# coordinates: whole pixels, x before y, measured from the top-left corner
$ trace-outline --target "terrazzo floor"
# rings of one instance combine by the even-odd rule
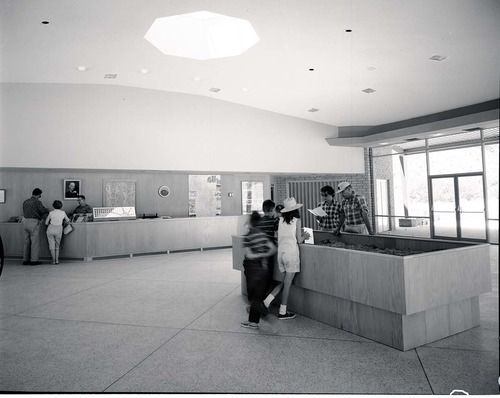
[[[480,296],[481,326],[418,348],[403,352],[301,316],[292,320],[263,322],[259,330],[241,329],[240,322],[246,319],[246,299],[240,292],[240,272],[232,269],[231,249],[225,249],[89,261],[74,261],[51,265],[48,261],[37,267],[22,266],[20,259],[7,259],[0,280],[0,392],[43,393],[67,392],[90,393],[155,393],[210,393],[349,394],[448,395],[454,390],[463,390],[472,395],[495,395],[499,393],[498,246],[491,246],[492,292]]]

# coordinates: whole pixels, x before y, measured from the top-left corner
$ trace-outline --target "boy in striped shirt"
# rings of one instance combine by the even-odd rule
[[[255,211],[250,215],[249,226],[249,232],[245,235],[243,245],[245,251],[245,255],[243,263],[247,286],[247,290],[248,298],[251,303],[248,320],[245,322],[241,322],[241,326],[247,328],[258,329],[261,315],[265,315],[269,312],[263,304],[263,300],[268,290],[270,279],[267,259],[276,252],[276,247],[265,233],[259,229],[261,218],[260,214]]]

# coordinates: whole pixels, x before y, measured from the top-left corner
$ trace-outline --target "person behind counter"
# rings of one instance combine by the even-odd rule
[[[63,228],[63,222],[69,223],[69,219],[65,212],[61,210],[62,206],[62,202],[56,199],[53,203],[54,210],[50,212],[45,222],[48,227],[46,233],[50,251],[52,258],[52,264],[59,264],[59,258],[60,244],[62,236]]]
[[[344,232],[363,234],[368,234],[373,235],[374,233],[368,215],[368,206],[364,196],[355,194],[349,182],[345,181],[338,184],[338,192],[342,194],[343,199],[341,205],[340,219],[337,227],[333,231],[334,235],[338,234],[345,222]]]
[[[42,195],[42,190],[39,188],[35,188],[32,192],[31,198],[27,199],[23,202],[23,231],[24,237],[23,260],[23,265],[28,265],[35,266],[43,263],[39,260],[40,247],[39,244],[39,235],[40,223],[45,216],[49,213],[48,209],[44,207],[40,199]]]
[[[93,212],[92,207],[87,204],[86,201],[86,197],[83,195],[78,195],[78,205],[73,211],[73,215],[76,214],[84,214],[91,213]]]
[[[284,282],[277,285],[264,301],[264,306],[268,308],[278,294],[282,289],[282,299],[279,311],[278,318],[282,320],[295,318],[296,314],[287,311],[287,303],[291,285],[296,273],[300,271],[300,254],[298,245],[311,236],[306,232],[302,232],[299,208],[304,205],[296,203],[295,197],[291,197],[284,200],[284,207],[281,211],[282,216],[279,220],[278,233],[278,252],[277,259],[280,272],[285,273]]]
[[[326,185],[321,188],[321,195],[324,199],[322,202],[318,203],[318,207],[320,207],[324,210],[327,215],[323,217],[317,216],[315,217],[319,223],[319,229],[323,231],[333,231],[337,226],[339,222],[340,214],[341,210],[340,205],[335,198],[335,191],[332,186]]]

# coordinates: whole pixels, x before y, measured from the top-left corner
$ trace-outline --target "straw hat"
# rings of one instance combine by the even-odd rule
[[[349,182],[345,181],[341,182],[340,182],[338,186],[338,191],[336,192],[340,193],[344,191],[347,187],[351,186],[351,184]]]
[[[298,204],[295,199],[294,197],[289,197],[291,198],[288,198],[283,201],[284,207],[281,211],[281,213],[289,212],[294,210],[298,209],[304,205],[302,204]]]

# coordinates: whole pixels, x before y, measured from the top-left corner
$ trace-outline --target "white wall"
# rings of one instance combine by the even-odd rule
[[[205,97],[109,85],[30,84],[5,83],[0,85],[0,167],[71,168],[94,169],[134,169],[157,170],[285,173],[364,173],[363,148],[331,147],[324,139],[336,135],[335,127],[247,107]]]

